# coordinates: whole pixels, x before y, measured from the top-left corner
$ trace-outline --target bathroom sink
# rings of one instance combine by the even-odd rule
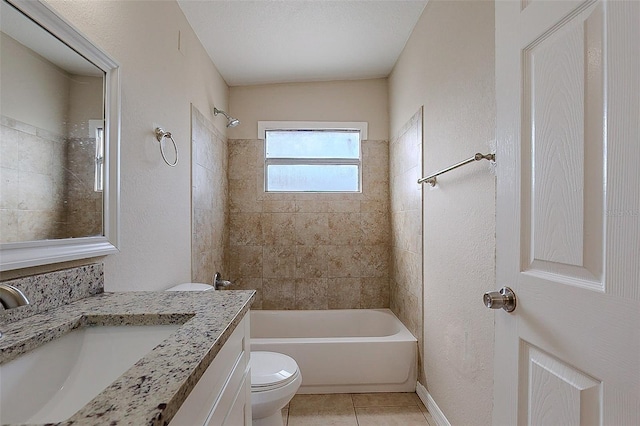
[[[149,352],[157,345],[179,328],[181,324],[166,325],[82,327],[20,356],[15,359],[0,366],[0,423],[56,423],[69,418]]]

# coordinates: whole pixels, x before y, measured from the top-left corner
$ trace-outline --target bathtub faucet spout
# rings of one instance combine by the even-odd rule
[[[221,274],[217,271],[214,276],[213,285],[214,289],[217,290],[228,287],[233,284],[231,283],[233,282],[226,280],[222,280],[221,278]]]

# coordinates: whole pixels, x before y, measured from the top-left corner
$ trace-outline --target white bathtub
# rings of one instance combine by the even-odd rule
[[[303,380],[299,393],[347,393],[370,392],[415,392],[417,377],[417,340],[389,309],[350,309],[346,310],[272,311],[251,311],[251,351],[262,350],[284,353],[294,358],[300,367]]]

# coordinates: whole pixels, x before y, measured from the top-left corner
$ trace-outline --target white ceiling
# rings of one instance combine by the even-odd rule
[[[292,82],[321,81],[386,77],[391,71],[428,0],[263,0],[259,1],[235,0],[177,0],[198,37],[225,80],[231,86]]]

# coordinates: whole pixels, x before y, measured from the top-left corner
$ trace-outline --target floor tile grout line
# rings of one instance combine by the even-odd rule
[[[400,405],[397,404],[393,405],[373,405],[359,406],[355,406],[354,404],[354,408],[368,408],[387,407],[416,407],[420,408],[419,405],[415,404],[404,404]]]
[[[359,426],[359,422],[356,410],[354,398],[354,394],[352,393],[351,392],[350,396],[352,407],[353,414],[356,422],[356,426]]]

